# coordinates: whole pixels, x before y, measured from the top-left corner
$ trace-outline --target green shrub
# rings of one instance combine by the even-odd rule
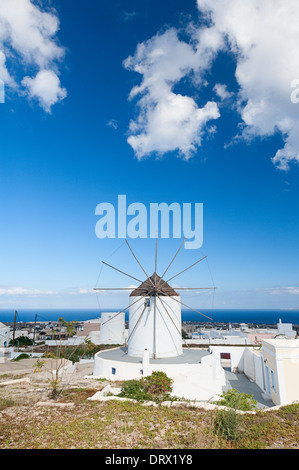
[[[31,357],[28,354],[24,353],[21,354],[15,358],[11,360],[14,362],[15,362],[19,361],[23,359],[27,359]]]
[[[4,410],[6,408],[11,407],[16,405],[16,402],[11,398],[10,397],[0,396],[0,410]]]
[[[159,371],[153,371],[151,375],[143,378],[141,380],[143,386],[145,391],[146,391],[152,395],[157,396],[163,396],[168,394],[172,392],[172,384],[173,380],[168,377],[165,372]]]
[[[118,396],[127,398],[134,399],[141,402],[144,401],[148,401],[152,399],[151,395],[147,392],[144,389],[140,380],[130,380],[125,382],[121,388],[121,392]]]
[[[117,396],[124,397],[134,399],[140,401],[153,401],[160,402],[164,400],[169,397],[169,394],[172,390],[172,379],[168,378],[164,372],[154,372],[149,376],[145,377],[140,380],[129,380],[122,386],[120,394]]]
[[[237,440],[240,434],[240,418],[235,410],[250,411],[256,408],[257,401],[253,399],[253,395],[240,392],[235,389],[231,389],[220,394],[220,400],[216,402],[219,405],[228,407],[228,410],[218,410],[215,412],[214,427],[214,433],[229,440]]]
[[[236,389],[231,389],[222,393],[220,396],[220,400],[216,402],[219,405],[225,406],[237,410],[246,411],[250,411],[256,408],[257,401],[253,399],[253,395],[251,395],[237,391]]]
[[[22,335],[15,339],[15,345],[18,347],[28,346],[33,345],[33,339],[32,341],[29,337]],[[12,346],[13,344],[13,340],[11,339],[9,343],[9,346]]]
[[[217,410],[215,414],[214,425],[214,433],[221,437],[223,437],[229,440],[237,440],[239,436],[239,417],[234,409],[229,410]]]

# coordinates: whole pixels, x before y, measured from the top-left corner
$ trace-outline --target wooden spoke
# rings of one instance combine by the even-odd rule
[[[176,257],[181,249],[186,239],[186,236],[173,258],[168,266],[161,277],[161,278],[157,284],[157,288],[160,282],[164,277],[166,273],[170,267]]]
[[[102,263],[121,273],[133,279],[138,281],[138,282],[142,283],[144,281],[141,281],[141,280],[130,275],[122,271],[117,268],[116,268],[109,264],[103,261],[102,262]]]
[[[166,307],[163,300],[162,301],[162,297],[159,297],[162,305],[164,308],[166,312],[176,329],[183,340],[188,349],[189,349],[189,346],[185,340],[182,336],[182,332],[177,328],[177,326],[173,320],[173,319],[166,308]]]
[[[104,325],[113,319],[121,313],[122,313],[130,307],[130,306],[135,304],[143,298],[143,295],[140,300],[140,298],[139,298],[131,304],[126,307],[122,310],[120,311],[115,315],[111,318],[109,319],[105,322],[102,324]]]
[[[153,356],[155,360],[156,356],[156,348],[157,350],[156,339],[157,339],[156,336],[156,294],[154,297],[154,356]]]
[[[145,312],[146,306],[144,306],[143,310],[138,319],[135,325],[134,326],[134,327],[128,338],[128,343],[138,325],[141,320],[142,317],[144,312]]]
[[[137,258],[129,244],[127,240],[125,240],[127,245],[131,252],[133,256],[142,270],[146,276],[146,277],[150,279],[150,281],[154,287],[154,284],[150,277],[148,275],[143,267]]]
[[[182,302],[178,300],[173,296],[171,298],[182,305],[199,314],[211,320],[212,321],[213,319],[194,309],[190,307]]]
[[[189,269],[197,264],[206,258],[208,257],[206,256],[205,256],[188,267],[186,268],[182,271],[172,277],[166,281],[167,283],[171,280],[178,276]]]
[[[93,288],[93,290],[98,291],[104,291],[111,290],[115,291],[126,290],[133,290],[136,288],[134,287],[132,288]]]
[[[173,287],[174,290],[203,290],[216,289],[216,287],[183,287],[179,288]]]

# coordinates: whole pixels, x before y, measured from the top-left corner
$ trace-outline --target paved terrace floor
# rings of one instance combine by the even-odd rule
[[[225,372],[226,380],[227,384],[224,390],[225,391],[232,388],[236,389],[240,392],[248,394],[253,395],[253,399],[257,401],[257,408],[261,409],[265,408],[269,408],[275,406],[272,400],[267,400],[262,397],[263,391],[259,388],[257,384],[248,379],[244,373],[232,373],[229,369],[225,368]]]
[[[185,363],[193,364],[200,363],[203,356],[210,355],[210,352],[206,350],[193,349],[193,350],[184,349],[181,356],[172,357],[168,358],[156,359],[150,358],[150,364],[156,365],[163,364],[187,364]],[[127,350],[124,346],[120,348],[103,351],[100,352],[100,356],[104,359],[114,360],[116,361],[134,363],[142,363],[142,358],[129,356],[128,357]]]

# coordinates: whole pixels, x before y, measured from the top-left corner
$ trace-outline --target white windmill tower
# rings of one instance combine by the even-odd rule
[[[149,276],[138,260],[126,239],[126,243],[135,259],[146,276],[146,280],[143,281],[120,270],[103,261],[102,263],[131,278],[141,283],[138,288],[95,288],[96,291],[106,291],[131,290],[129,305],[102,323],[102,327],[129,309],[129,331],[127,355],[133,357],[143,357],[145,349],[153,359],[175,357],[182,355],[181,310],[181,305],[211,320],[211,318],[192,308],[182,302],[177,290],[186,290],[215,289],[215,287],[203,287],[193,288],[183,287],[175,289],[168,284],[168,282],[202,261],[206,256],[200,259],[180,272],[165,281],[163,278],[169,269],[184,243],[185,239],[161,277],[157,273],[157,240],[156,238],[155,271],[153,275]]]
[[[146,348],[150,357],[159,358],[178,356],[182,354],[181,321],[181,307],[179,294],[155,273],[134,290],[130,294],[131,303],[129,311],[129,324],[128,355],[140,357]]]

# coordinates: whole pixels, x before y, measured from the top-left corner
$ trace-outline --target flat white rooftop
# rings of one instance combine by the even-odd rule
[[[183,355],[179,356],[167,358],[156,359],[150,358],[150,364],[156,365],[163,364],[195,364],[201,362],[202,357],[210,355],[210,352],[206,350],[197,349],[183,349]],[[127,348],[123,347],[118,348],[99,352],[97,355],[104,359],[122,362],[137,363],[142,363],[142,357],[135,357],[127,355]]]
[[[276,339],[268,339],[262,340],[265,344],[269,344],[276,348],[299,348],[299,339],[289,338],[278,338]]]

